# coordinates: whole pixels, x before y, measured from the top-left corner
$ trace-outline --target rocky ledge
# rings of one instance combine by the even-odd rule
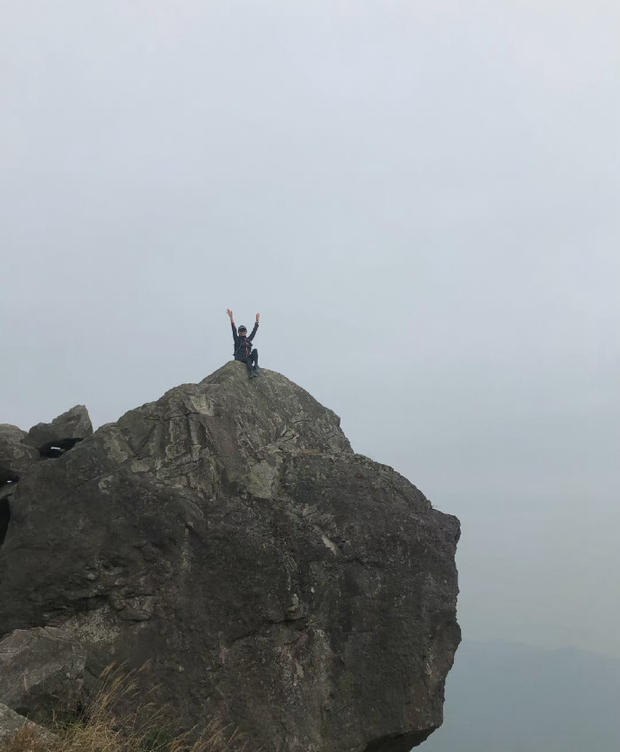
[[[10,425],[0,429],[0,701],[33,720],[44,721],[54,705],[73,703],[93,689],[98,672],[112,662],[149,667],[139,674],[188,727],[212,717],[239,728],[267,752],[407,752],[441,724],[444,682],[460,638],[456,617],[457,576],[454,557],[459,531],[458,519],[435,510],[421,492],[394,470],[353,452],[336,415],[280,374],[266,370],[250,382],[244,365],[232,361],[199,383],[179,386],[92,433],[85,409],[78,407],[48,425],[39,424],[28,434]]]

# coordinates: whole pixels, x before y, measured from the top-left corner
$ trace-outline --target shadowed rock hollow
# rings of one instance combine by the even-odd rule
[[[26,462],[19,451],[20,477],[10,497],[10,520],[0,552],[0,664],[22,666],[23,690],[0,680],[0,701],[40,719],[53,699],[75,698],[111,660],[138,666],[151,659],[143,680],[155,685],[187,726],[215,716],[240,728],[268,752],[404,752],[420,742],[442,721],[443,687],[460,636],[455,617],[457,582],[454,556],[459,530],[457,518],[435,511],[423,494],[394,470],[353,453],[335,415],[282,375],[263,369],[260,379],[248,380],[245,366],[232,361],[198,384],[186,384],[98,429],[59,457]],[[52,441],[40,426],[36,440]]]

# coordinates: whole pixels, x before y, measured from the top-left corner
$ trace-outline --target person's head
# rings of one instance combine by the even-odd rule
[[[240,336],[246,336],[247,334],[247,330],[245,326],[241,325],[238,329],[238,332]]]

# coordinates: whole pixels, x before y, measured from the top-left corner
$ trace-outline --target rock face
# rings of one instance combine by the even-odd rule
[[[44,722],[48,719],[48,713],[51,706],[58,708],[64,706],[75,707],[80,701],[87,652],[81,644],[57,628],[48,627],[25,630],[16,630],[0,640],[0,699],[18,713],[28,714],[31,719]]]
[[[0,424],[0,485],[18,480],[21,474],[39,459],[39,453],[35,446],[31,444],[27,434],[16,426],[5,424]]]
[[[40,423],[32,428],[28,434],[15,426],[7,424],[0,424],[0,547],[4,540],[10,519],[10,509],[8,499],[15,491],[17,481],[32,465],[47,457],[58,457],[85,437],[92,434],[92,425],[86,408],[82,405],[77,405],[56,418],[49,424]]]
[[[424,495],[394,470],[353,453],[335,415],[282,375],[264,369],[258,379],[248,380],[245,365],[232,361],[198,384],[182,386],[104,426],[62,456],[33,463],[21,477],[12,496],[10,522],[0,553],[0,636],[16,641],[14,629],[58,628],[77,659],[67,693],[80,681],[80,659],[89,677],[114,660],[136,667],[151,661],[143,680],[154,686],[188,726],[214,716],[245,731],[257,747],[276,752],[404,752],[419,743],[442,722],[443,684],[460,637],[455,617],[457,582],[454,555],[459,532],[457,519],[434,510]],[[26,647],[20,659],[28,664]]]
[[[46,744],[52,744],[55,740],[55,736],[46,729],[29,720],[29,719],[20,715],[4,704],[0,702],[0,745],[6,742],[10,742],[16,734],[19,731],[25,727],[31,730],[33,739],[39,739]],[[27,752],[27,748],[21,747],[20,748]]]

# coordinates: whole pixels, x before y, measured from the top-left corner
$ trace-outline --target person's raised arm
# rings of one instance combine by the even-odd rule
[[[237,330],[234,322],[233,313],[231,309],[227,309],[227,313],[229,317],[231,323],[232,329],[233,337],[236,343],[237,337]]]
[[[252,331],[248,338],[249,341],[252,341],[257,331],[259,326],[260,315],[258,312],[256,315],[256,320]]]

